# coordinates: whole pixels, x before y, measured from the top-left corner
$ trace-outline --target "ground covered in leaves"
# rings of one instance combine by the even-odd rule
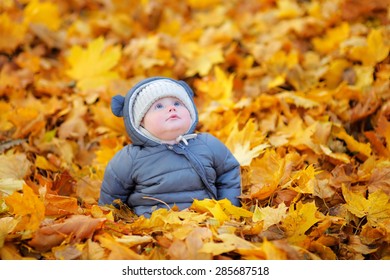
[[[0,8],[0,259],[390,259],[390,93],[389,89],[390,67],[390,0],[275,0],[251,1],[190,0],[182,1],[154,0],[133,1],[117,0],[1,0]],[[187,81],[194,89],[200,114],[199,131],[210,132],[227,144],[242,165],[243,207],[232,206],[228,201],[196,200],[189,210],[156,210],[150,218],[138,217],[123,205],[120,209],[96,206],[105,165],[117,150],[129,142],[121,120],[110,113],[110,98],[117,93],[123,94],[139,80],[155,75],[163,75]]]

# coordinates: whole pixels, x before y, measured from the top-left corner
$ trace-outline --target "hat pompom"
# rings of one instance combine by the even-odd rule
[[[123,110],[125,99],[124,97],[120,95],[117,95],[113,97],[111,101],[111,109],[114,115],[118,117],[123,117]]]

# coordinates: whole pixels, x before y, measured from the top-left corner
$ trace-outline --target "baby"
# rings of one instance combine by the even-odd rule
[[[125,97],[118,95],[112,98],[111,108],[114,115],[124,118],[125,127],[132,143],[121,149],[107,165],[102,183],[99,201],[99,205],[114,204],[114,200],[119,199],[130,207],[138,215],[150,216],[153,210],[162,207],[171,207],[175,205],[182,210],[192,205],[194,199],[202,200],[207,198],[219,200],[227,197],[235,206],[240,206],[239,198],[241,190],[240,165],[224,144],[209,133],[193,133],[198,122],[198,113],[193,100],[193,91],[185,82],[163,77],[152,77],[144,80],[134,86]]]

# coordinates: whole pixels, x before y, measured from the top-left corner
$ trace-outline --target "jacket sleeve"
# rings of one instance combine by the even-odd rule
[[[130,195],[134,188],[134,184],[132,180],[131,181],[131,176],[133,161],[131,154],[131,146],[126,146],[116,154],[108,164],[105,170],[103,181],[101,186],[100,195],[98,203],[100,205],[108,205],[113,204],[114,200],[120,199],[122,202],[127,203],[127,199],[129,195]]]
[[[239,163],[230,151],[221,141],[214,137],[215,136],[210,135],[209,138],[210,149],[214,155],[214,164],[217,176],[215,184],[217,189],[217,198],[218,200],[226,198],[230,200],[234,206],[241,206],[239,197],[241,194],[241,171]]]

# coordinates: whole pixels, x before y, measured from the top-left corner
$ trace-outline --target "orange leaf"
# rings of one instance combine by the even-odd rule
[[[46,194],[44,202],[46,210],[45,213],[48,216],[64,215],[69,214],[76,214],[78,211],[78,206],[77,199],[73,197],[70,197],[50,194]]]
[[[40,251],[45,251],[51,249],[51,248],[60,244],[69,236],[72,235],[72,242],[80,242],[81,240],[91,238],[96,230],[101,227],[102,224],[105,219],[96,219],[88,216],[80,215],[74,215],[60,223],[56,223],[49,225],[41,227],[38,231],[36,231],[33,237],[29,243],[29,245]]]
[[[17,227],[17,230],[30,230],[34,231],[38,229],[45,216],[45,207],[43,203],[30,187],[24,184],[23,189],[23,193],[14,192],[13,194],[5,198],[5,202],[10,208],[10,212],[22,218]]]

